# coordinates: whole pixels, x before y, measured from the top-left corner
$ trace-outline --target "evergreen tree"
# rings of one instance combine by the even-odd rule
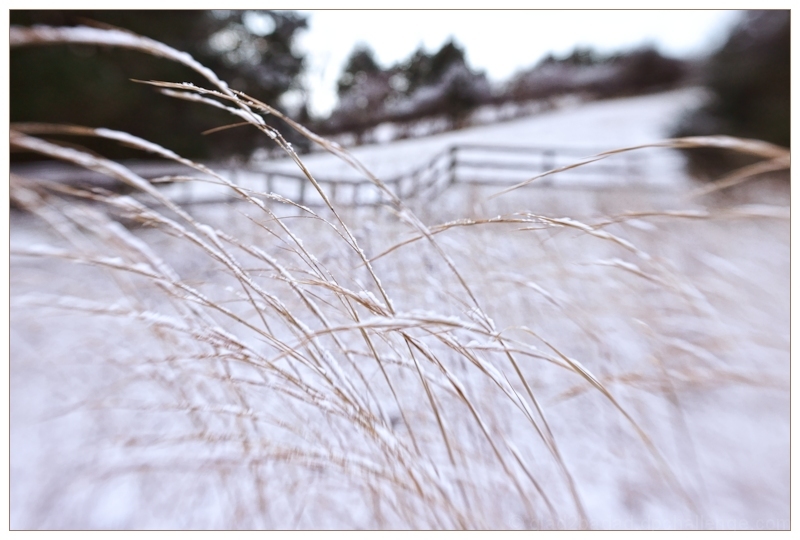
[[[430,65],[429,78],[425,84],[434,84],[441,81],[445,76],[449,70],[456,66],[466,66],[464,50],[456,45],[451,39],[443,45],[441,49],[430,58]]]
[[[419,47],[407,60],[387,69],[382,69],[377,63],[371,50],[363,45],[357,47],[349,57],[338,83],[339,102],[336,109],[322,127],[325,132],[332,133],[345,131],[355,134],[357,142],[362,142],[367,131],[383,121],[412,122],[429,116],[446,116],[456,128],[462,126],[469,113],[477,106],[490,99],[491,94],[485,74],[473,72],[467,65],[464,50],[450,39],[437,53],[429,54]]]
[[[338,103],[330,117],[321,127],[324,132],[337,132],[346,131],[355,134],[357,144],[361,144],[367,131],[385,119],[385,102],[393,90],[390,84],[391,72],[382,70],[375,60],[372,50],[367,45],[358,45],[351,54],[337,83]]]
[[[337,83],[337,92],[340,97],[349,91],[359,82],[364,80],[367,76],[382,72],[374,58],[374,52],[366,45],[357,45],[351,54]]]
[[[474,72],[468,67],[463,49],[450,39],[434,55],[429,55],[420,49],[413,55],[407,64],[406,75],[408,82],[406,93],[413,102],[410,116],[415,117],[439,114],[443,114],[449,118],[453,127],[461,127],[469,114],[476,107],[492,98],[488,82],[483,74]]]
[[[435,54],[428,54],[420,47],[407,61],[396,66],[397,74],[403,77],[402,85],[395,85],[395,94],[394,117],[399,120],[411,121],[429,116],[444,115],[448,117],[453,127],[461,127],[468,116],[477,106],[491,98],[489,84],[484,75],[473,71],[467,65],[466,56],[463,49],[449,39]]]
[[[408,82],[406,93],[410,94],[422,87],[434,85],[443,80],[448,70],[455,66],[467,66],[463,49],[457,46],[451,39],[443,45],[441,49],[432,55],[428,54],[420,47],[402,67]]]
[[[405,90],[402,92],[408,95],[411,94],[419,88],[430,83],[431,63],[432,59],[431,55],[427,54],[421,46],[417,51],[415,51],[408,61],[399,65],[399,69],[404,73],[407,82]]]

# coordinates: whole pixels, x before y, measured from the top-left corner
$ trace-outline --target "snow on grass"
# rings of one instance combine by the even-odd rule
[[[14,213],[11,225],[11,528],[531,528],[789,528],[789,229],[782,197],[755,188],[731,210],[718,199],[687,199],[689,184],[670,149],[655,149],[676,167],[648,169],[647,177],[672,182],[672,190],[521,189],[490,199],[497,186],[454,186],[435,200],[368,208],[305,208],[281,199],[167,209],[96,191],[70,200],[12,177],[12,197],[37,215]],[[679,109],[698,95],[687,91],[583,106],[561,113],[354,151],[357,157],[387,175],[460,141],[584,144],[603,150],[655,142]],[[312,174],[339,173],[331,157],[309,156]],[[96,168],[92,157],[75,150],[71,156]]]
[[[282,283],[279,272],[241,254],[239,262],[290,313],[304,321],[299,337],[272,320],[263,336],[233,324],[171,334],[157,316],[120,320],[109,305],[125,297],[140,303],[142,314],[173,313],[156,286],[128,278],[116,284],[96,268],[75,267],[50,259],[12,257],[12,526],[29,527],[461,527],[576,527],[582,519],[557,462],[508,395],[510,390],[525,395],[503,351],[512,349],[543,407],[592,528],[692,527],[693,519],[724,528],[734,519],[750,528],[769,516],[788,520],[788,233],[785,220],[640,218],[651,227],[614,225],[592,237],[582,226],[568,233],[561,217],[538,229],[506,224],[456,228],[436,235],[505,341],[505,346],[471,322],[460,285],[423,240],[400,248],[372,263],[398,311],[391,318],[367,316],[380,305],[356,256],[343,248],[334,231],[315,219],[283,217],[304,244],[296,245],[265,216],[244,221],[239,207],[198,209],[201,218],[259,248],[297,275],[295,283],[326,311],[330,330],[308,318],[311,313]],[[293,350],[269,352],[268,337],[300,351],[331,333],[343,342],[325,345],[340,366],[300,364],[302,376],[352,382],[335,385],[384,419],[394,437],[410,446],[411,431],[435,470],[427,477],[461,478],[447,490],[467,481],[468,504],[458,488],[446,498],[474,509],[461,517],[436,495],[428,512],[416,506],[411,484],[392,492],[378,480],[395,465],[356,465],[346,460],[378,455],[347,443],[352,428],[336,423],[337,414],[355,415],[315,382],[304,397],[266,372],[291,370]],[[200,250],[146,229],[135,232],[183,280],[213,302],[256,324],[260,317],[232,279]],[[495,481],[497,462],[452,390],[470,395],[496,443],[517,447],[557,513],[551,516],[541,496],[522,488],[531,501],[525,505],[511,486]],[[368,257],[408,237],[408,228],[381,210],[354,209],[346,216]],[[317,264],[368,309],[354,326],[330,310],[333,290],[297,267],[300,248],[313,253]],[[664,469],[610,403],[560,358],[559,353],[575,359],[603,384],[649,436],[670,467]],[[107,317],[60,309],[23,305],[31,292],[90,297],[109,304]],[[451,463],[411,360],[423,351],[436,355],[441,368],[417,357],[437,403],[455,462]],[[43,233],[37,226],[16,219],[12,226],[12,249]],[[399,409],[359,331],[367,330],[399,397]],[[271,448],[296,438],[335,446],[299,454]],[[414,355],[392,343],[391,334],[403,330],[422,348]],[[438,339],[452,334],[470,353],[462,358]],[[42,514],[44,498],[65,511]],[[652,258],[632,257],[628,242]],[[97,256],[116,267],[134,262]],[[86,495],[71,496],[79,478]],[[462,192],[448,195],[467,206]],[[242,355],[239,342],[256,352]],[[612,231],[626,243],[608,241]],[[450,384],[441,369],[458,377]]]

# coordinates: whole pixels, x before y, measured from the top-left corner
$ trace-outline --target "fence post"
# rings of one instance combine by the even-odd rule
[[[306,186],[307,182],[306,179],[300,179],[300,190],[298,204],[305,206],[305,200],[304,202],[305,196]]]
[[[555,152],[552,150],[544,150],[542,157],[542,172],[546,172],[551,170],[555,168]]]
[[[453,185],[456,181],[457,155],[458,145],[450,146],[449,153],[450,158],[449,165],[449,183]]]
[[[627,169],[626,173],[627,179],[627,183],[632,185],[636,183],[640,174],[639,167],[639,156],[629,152],[626,156],[626,161]]]
[[[555,150],[544,150],[542,156],[542,173],[552,170],[556,167]],[[552,186],[553,180],[553,176],[547,176],[542,180],[542,185],[547,186]]]
[[[424,177],[426,170],[421,168],[416,170],[413,174],[411,178],[411,182],[410,187],[408,191],[404,197],[409,198],[415,197],[422,192],[423,188]]]
[[[267,173],[266,178],[266,190],[267,194],[272,193],[272,175]]]

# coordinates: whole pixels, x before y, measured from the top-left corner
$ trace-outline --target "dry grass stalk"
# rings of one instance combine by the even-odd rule
[[[553,398],[555,402],[595,392],[628,424],[671,489],[694,511],[698,503],[633,411],[608,386],[661,386],[650,374],[633,372],[601,377],[529,327],[498,329],[467,276],[469,270],[433,237],[466,229],[513,225],[519,234],[573,230],[604,246],[635,256],[639,265],[618,257],[591,261],[633,273],[663,293],[678,296],[692,312],[714,312],[700,290],[663,260],[605,228],[648,217],[717,219],[723,214],[682,210],[632,213],[590,223],[527,213],[427,225],[345,149],[318,136],[266,104],[234,90],[186,54],[129,32],[91,28],[11,28],[11,47],[63,43],[81,43],[130,48],[179,62],[202,74],[216,89],[150,80],[167,95],[221,108],[265,133],[291,157],[325,202],[329,218],[281,197],[246,190],[204,166],[135,136],[101,128],[39,124],[12,124],[11,146],[72,163],[119,179],[153,200],[95,190],[89,191],[11,177],[11,199],[52,226],[68,245],[12,246],[11,256],[58,259],[109,272],[122,294],[117,302],[76,296],[31,294],[15,299],[14,310],[45,306],[142,323],[163,341],[179,344],[173,356],[145,359],[109,395],[75,404],[69,411],[98,409],[143,414],[182,412],[194,425],[182,434],[164,432],[123,437],[121,446],[135,453],[129,466],[117,465],[96,476],[98,483],[114,475],[213,470],[234,483],[252,473],[257,496],[253,505],[234,497],[249,512],[267,513],[266,476],[276,462],[293,467],[285,482],[314,478],[322,473],[362,487],[374,510],[363,521],[366,527],[509,528],[535,520],[575,519],[584,527],[593,522],[544,406],[541,372],[553,368],[574,384]],[[246,216],[259,238],[252,242],[199,218],[174,203],[153,185],[173,178],[149,182],[117,162],[37,137],[54,133],[112,139],[191,168],[233,191],[256,214]],[[275,115],[361,172],[384,192],[402,222],[413,227],[412,236],[370,257],[344,217],[282,135],[266,124],[260,114]],[[442,294],[456,294],[466,318],[431,311],[399,311],[374,263],[423,238],[454,282],[440,284]],[[498,194],[522,187],[542,177],[597,161],[613,154],[648,147],[725,147],[770,160],[722,180],[716,190],[742,181],[746,175],[788,167],[787,151],[761,142],[715,137],[678,139],[612,151],[542,174]],[[193,286],[158,248],[116,220],[117,215],[160,232],[213,268],[215,279]],[[369,288],[343,271],[336,260],[325,262],[263,197],[292,206],[329,236],[336,255],[369,280]],[[603,340],[574,305],[531,280],[508,278],[533,290],[601,347]],[[173,402],[118,399],[115,392],[134,381],[164,387]],[[192,459],[148,459],[148,451],[157,446],[183,451],[197,444],[212,452]],[[755,383],[742,374],[710,371],[704,377]],[[526,339],[513,339],[516,331],[547,346],[544,352]],[[702,376],[686,371],[683,376],[694,385]]]

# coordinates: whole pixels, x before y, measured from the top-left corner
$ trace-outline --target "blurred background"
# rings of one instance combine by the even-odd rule
[[[346,147],[410,209],[399,212],[367,178],[336,155],[320,152],[288,126],[266,117],[301,153],[321,190],[267,136],[219,109],[170,97],[135,79],[210,84],[187,67],[142,53],[108,47],[61,45],[15,47],[10,50],[10,121],[64,123],[126,131],[203,163],[238,186],[236,193],[209,175],[99,137],[34,134],[111,158],[158,186],[158,198],[97,172],[12,149],[10,247],[10,522],[12,528],[307,529],[445,528],[447,512],[463,513],[475,528],[571,527],[534,520],[548,514],[531,487],[515,493],[511,470],[499,462],[442,376],[443,364],[461,377],[510,463],[530,463],[558,517],[574,518],[572,485],[577,486],[595,528],[790,528],[790,217],[788,181],[763,174],[738,195],[692,179],[715,179],[744,161],[711,149],[682,155],[670,147],[625,152],[548,177],[500,197],[497,191],[602,152],[680,136],[726,134],[790,146],[790,11],[524,11],[10,10],[10,24],[122,28],[186,51],[229,83]],[[534,435],[517,399],[484,366],[510,371],[509,350],[495,347],[502,331],[525,360],[515,372],[533,383],[574,480],[564,480],[562,458]],[[374,342],[366,339],[384,289],[396,307],[397,321],[439,358],[428,373],[444,416],[430,414],[434,398],[405,336],[377,319]],[[407,463],[414,476],[443,478],[441,503],[406,488],[389,428],[407,448],[421,446]],[[614,391],[611,403],[583,377],[569,375],[544,346],[578,361]],[[371,429],[353,409],[349,391],[362,396],[388,430]],[[270,369],[285,362],[310,382],[308,398],[296,399],[296,380]],[[398,385],[390,390],[369,358],[384,354]],[[414,215],[436,235],[438,245],[412,241],[423,238]],[[318,358],[342,360],[335,370],[313,368]],[[664,458],[643,446],[634,418]],[[676,471],[671,482],[658,460]],[[192,216],[177,216],[167,200]],[[684,490],[700,504],[686,504]]]
[[[353,146],[450,130],[549,109],[565,96],[584,101],[645,94],[687,86],[705,86],[710,94],[704,105],[675,121],[675,136],[722,134],[761,139],[789,147],[789,74],[790,14],[784,11],[316,11],[216,10],[212,11],[82,10],[11,10],[11,25],[88,25],[123,28],[160,41],[191,54],[236,88],[275,106],[317,132]],[[265,156],[263,135],[251,128],[241,127],[203,135],[204,131],[232,123],[227,113],[165,97],[147,85],[133,84],[129,79],[205,82],[185,67],[136,52],[89,46],[18,47],[11,51],[10,76],[11,121],[59,122],[118,129],[149,139],[190,158],[249,158],[257,148]],[[717,174],[727,158],[720,151],[695,151],[689,156],[695,174]],[[137,156],[133,151],[92,140],[93,149],[117,159]],[[274,119],[270,120],[302,152],[311,150],[310,144]],[[36,158],[27,154],[12,154],[12,162]],[[150,115],[129,114],[146,108]]]

